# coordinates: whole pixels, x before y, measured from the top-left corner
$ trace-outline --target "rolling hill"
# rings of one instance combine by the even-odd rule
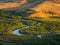
[[[51,1],[46,1],[41,4],[39,4],[35,7],[30,9],[35,11],[36,12],[32,14],[28,17],[42,17],[46,18],[51,17],[59,17],[60,15],[60,4],[55,3]]]
[[[0,9],[12,8],[14,8],[18,7],[23,4],[26,3],[26,0],[21,0],[23,1],[10,1],[6,2],[2,3],[4,2],[0,3]]]
[[[30,16],[28,17],[42,17],[46,18],[54,16],[52,17],[60,17],[60,12],[59,14],[60,10],[60,6],[59,2],[60,4],[60,0],[11,0],[13,1],[8,1],[4,3],[0,3],[0,9],[4,11],[11,11],[22,12],[30,12],[32,11],[29,11],[30,10],[33,10],[35,13],[29,14]],[[28,10],[28,11],[27,10],[28,9],[30,9]],[[24,15],[25,15],[25,14],[24,13]]]

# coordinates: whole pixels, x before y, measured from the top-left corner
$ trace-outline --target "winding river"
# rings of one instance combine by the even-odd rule
[[[19,35],[20,36],[24,35],[25,37],[25,34],[21,34],[19,31],[22,29],[15,29],[13,32],[14,35]],[[28,25],[24,25],[24,26],[23,30],[25,28],[29,28],[29,26]],[[43,36],[41,35],[36,36],[40,38]],[[42,23],[39,23],[36,25],[40,24]],[[24,21],[26,21],[25,19]]]
[[[14,35],[23,35],[25,34],[21,34],[19,31],[22,29],[15,29],[13,32]],[[25,25],[24,26],[23,30],[25,28],[29,28],[29,26]]]
[[[13,31],[13,34],[18,35],[24,35],[19,32],[19,31],[22,29],[17,29]]]

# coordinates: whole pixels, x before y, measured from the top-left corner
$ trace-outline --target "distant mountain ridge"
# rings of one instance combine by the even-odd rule
[[[27,2],[25,1],[27,0],[21,0],[23,1],[18,1],[10,2],[4,3],[0,3],[0,9],[11,8],[19,7],[21,5]]]
[[[7,9],[7,10],[12,10],[13,8],[14,10],[17,9],[18,6],[18,9],[20,9],[20,6],[25,7],[25,6],[28,6],[29,8],[35,5],[37,2],[38,4],[45,1],[52,1],[52,2],[59,3],[60,2],[60,0],[0,0],[0,9],[4,9],[4,10]],[[3,7],[2,5],[1,2],[6,2],[6,3],[3,3]],[[25,3],[23,5],[21,3],[23,3],[25,1]],[[25,3],[27,3],[25,4]],[[34,4],[33,4],[34,3]],[[28,5],[29,5],[29,6]],[[30,6],[31,5],[31,6]],[[9,9],[10,8],[10,9]]]
[[[29,13],[29,17],[42,17],[46,18],[54,16],[55,18],[55,16],[59,17],[60,15],[60,0],[19,0],[17,3],[17,0],[16,0],[12,2],[7,2],[6,4],[0,3],[0,9],[1,9],[4,11],[10,11],[23,12]],[[34,11],[35,13],[31,13],[30,9],[31,10],[34,10],[32,12]],[[3,6],[4,4],[5,6],[5,7]],[[25,14],[26,13],[22,14],[25,15]],[[6,5],[7,5],[8,6],[6,6]],[[3,7],[4,8],[2,8],[2,7]],[[10,8],[7,8],[8,7]]]

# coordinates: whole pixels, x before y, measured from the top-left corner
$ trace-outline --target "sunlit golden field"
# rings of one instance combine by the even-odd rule
[[[34,10],[36,12],[32,14],[31,13],[30,17],[41,17],[45,18],[52,17],[57,16],[55,17],[60,17],[60,4],[54,3],[50,1],[46,1],[48,2],[44,2],[41,4],[39,4],[35,7],[30,10]]]
[[[20,6],[25,3],[26,3],[26,0],[21,0],[23,1],[15,2],[10,2],[4,3],[0,3],[0,9],[11,8],[15,8]]]

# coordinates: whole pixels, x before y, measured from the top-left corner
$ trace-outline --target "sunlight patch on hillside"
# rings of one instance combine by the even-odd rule
[[[56,17],[60,16],[60,4],[54,3],[50,1],[46,1],[46,2],[41,3],[43,4],[39,4],[35,7],[31,9],[34,10],[36,13],[31,14],[30,17],[44,17],[42,18],[53,16],[58,16]]]
[[[4,3],[0,3],[0,9],[11,8],[19,7],[21,5],[27,2],[25,1],[27,0],[21,0],[23,1],[16,2],[12,2]]]

